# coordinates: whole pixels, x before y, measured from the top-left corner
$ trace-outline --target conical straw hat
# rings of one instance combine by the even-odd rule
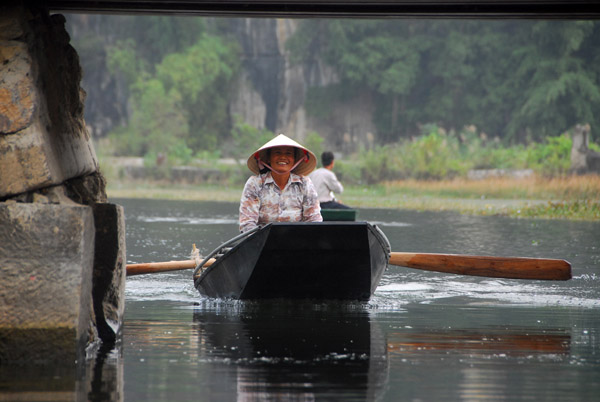
[[[294,173],[300,175],[307,175],[315,169],[317,162],[315,155],[309,150],[295,141],[282,134],[280,134],[268,142],[258,149],[248,158],[247,165],[252,172],[256,174],[260,174],[259,159],[264,163],[269,163],[267,156],[267,149],[282,146],[289,146],[297,148],[303,152],[303,156],[309,159],[301,162],[291,171]]]

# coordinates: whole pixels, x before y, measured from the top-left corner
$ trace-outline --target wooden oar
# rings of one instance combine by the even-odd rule
[[[179,261],[160,262],[150,263],[128,264],[126,267],[126,275],[129,276],[153,273],[158,273],[179,270],[194,269],[198,263],[196,260],[185,260]],[[203,267],[208,267],[214,263],[215,259],[211,257]]]
[[[512,257],[471,256],[467,255],[420,253],[392,252],[390,257],[389,264],[425,270],[464,275],[518,279],[557,280],[567,280],[571,278],[571,265],[565,260],[532,258]],[[127,276],[143,274],[165,272],[177,270],[194,269],[197,264],[196,260],[176,261],[151,263],[131,264],[127,265]],[[211,258],[203,267],[208,267],[216,260]]]
[[[475,256],[465,255],[397,252],[392,252],[390,257],[389,264],[425,270],[464,275],[517,279],[556,280],[571,280],[571,264],[564,260],[554,259],[511,257]]]

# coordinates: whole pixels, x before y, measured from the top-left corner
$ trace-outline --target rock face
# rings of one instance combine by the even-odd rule
[[[349,152],[361,145],[370,146],[373,141],[376,130],[373,120],[374,106],[368,94],[333,104],[326,116],[308,116],[305,103],[307,92],[310,87],[323,87],[340,82],[336,72],[320,60],[316,58],[297,64],[291,62],[290,52],[286,50],[285,44],[298,27],[299,21],[287,19],[242,19],[237,21],[233,28],[243,50],[243,69],[237,91],[230,104],[230,113],[241,117],[246,122],[258,128],[266,128],[274,132],[282,132],[302,142],[310,131],[317,131],[326,141],[326,145],[340,152]]]
[[[0,365],[57,362],[68,365],[83,361],[85,354],[102,340],[110,344],[116,341],[123,318],[125,275],[125,227],[122,207],[106,203],[105,181],[98,169],[97,159],[83,119],[84,94],[80,87],[81,71],[77,55],[64,28],[65,19],[60,15],[49,16],[48,12],[17,6],[0,6]]]

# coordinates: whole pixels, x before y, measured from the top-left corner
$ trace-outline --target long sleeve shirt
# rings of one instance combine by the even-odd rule
[[[318,198],[321,203],[335,200],[334,192],[340,194],[344,191],[342,184],[338,180],[335,174],[330,170],[322,167],[312,172],[309,176],[315,187],[318,194]]]
[[[309,178],[291,173],[287,183],[283,190],[279,189],[270,172],[263,174],[249,177],[245,185],[241,199],[239,213],[239,227],[241,232],[245,232],[259,226],[263,226],[271,222],[322,222],[317,194],[313,184]]]

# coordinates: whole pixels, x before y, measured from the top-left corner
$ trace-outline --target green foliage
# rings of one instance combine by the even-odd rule
[[[206,150],[201,150],[196,153],[195,158],[201,161],[210,162],[208,163],[213,163],[213,164],[221,158],[221,150],[216,150],[212,151]]]
[[[422,127],[422,135],[410,140],[403,140],[397,143],[360,152],[357,157],[358,168],[350,161],[336,162],[336,171],[341,172],[353,183],[365,182],[371,184],[392,180],[407,178],[430,180],[438,180],[456,177],[465,177],[469,169],[533,169],[541,175],[551,177],[562,176],[568,173],[570,166],[570,154],[572,142],[568,134],[548,138],[542,143],[532,143],[527,146],[522,145],[504,146],[496,139],[489,141],[485,135],[477,133],[475,127],[467,127],[458,134],[451,132],[447,133],[435,125],[429,124]],[[356,177],[356,171],[360,171],[360,177]],[[594,143],[589,148],[596,147]]]
[[[391,160],[389,150],[389,148],[377,146],[378,147],[361,152],[360,156],[361,176],[364,181],[368,184],[374,184],[387,179],[390,178],[390,172],[389,168],[391,164]]]
[[[451,177],[466,173],[464,164],[460,157],[460,145],[456,137],[448,134],[434,125],[425,125],[423,128],[424,135],[413,141],[407,144],[408,148],[403,163],[404,168],[407,172],[411,172],[411,176],[422,179],[440,179],[446,177]]]
[[[274,135],[272,132],[266,129],[258,129],[243,121],[238,117],[234,126],[231,132],[232,143],[227,153],[232,156],[238,163],[241,169],[246,169],[246,161],[251,154],[253,152],[265,143],[272,139]]]
[[[360,165],[356,161],[352,160],[348,160],[336,159],[335,166],[334,170],[338,178],[342,183],[347,184],[362,184],[365,182],[362,177]]]
[[[220,38],[204,35],[193,45],[182,52],[168,54],[161,63],[157,65],[155,74],[140,72],[130,79],[135,80],[131,87],[131,105],[132,112],[127,127],[114,130],[111,136],[120,138],[119,154],[141,156],[148,153],[166,152],[173,155],[175,161],[188,162],[195,149],[216,149],[219,143],[218,138],[227,134],[226,89],[237,68],[235,46],[225,44]],[[110,61],[113,68],[125,74],[134,74],[135,68],[131,50],[126,47],[112,53]]]
[[[518,145],[507,148],[496,146],[490,146],[482,148],[480,153],[469,153],[472,157],[473,164],[472,168],[477,169],[524,169],[528,166],[527,161],[529,154],[527,149],[521,145]]]
[[[339,98],[338,92],[340,87],[338,86],[330,86],[328,87],[314,87],[308,88],[306,96],[305,106],[307,114],[321,119],[327,119],[331,113],[332,105],[338,102]]]
[[[207,35],[202,35],[196,43],[181,53],[170,53],[156,68],[156,76],[163,84],[170,95],[178,99],[178,106],[185,112],[190,128],[189,145],[196,149],[216,149],[219,144],[219,137],[226,137],[228,130],[227,100],[228,88],[239,66],[236,46],[224,42],[221,38]]]
[[[342,81],[335,86],[361,88],[373,95],[377,106],[375,118],[380,142],[395,142],[418,134],[422,122],[432,121],[451,130],[474,124],[486,132],[514,143],[538,140],[557,132],[563,132],[578,123],[586,122],[595,127],[600,125],[596,111],[600,108],[600,47],[600,23],[593,21],[535,21],[363,20],[310,20],[303,23],[287,46],[297,58],[326,60],[339,74]],[[335,99],[320,98],[321,104],[316,104],[310,95],[307,99],[307,108],[322,114],[327,112]],[[319,88],[325,94],[327,88]]]
[[[527,163],[528,151],[525,146],[519,144],[509,147],[505,147],[497,136],[490,140],[485,133],[478,133],[475,126],[464,127],[458,135],[458,139],[460,140],[461,156],[465,162],[465,165],[473,169],[523,169],[527,167]]]
[[[306,147],[314,153],[317,159],[318,165],[320,165],[320,159],[321,155],[324,151],[323,145],[324,139],[316,132],[312,131],[308,133],[308,134],[303,144]]]
[[[132,114],[128,126],[118,128],[109,134],[113,142],[118,142],[117,155],[142,156],[149,152],[158,153],[170,149],[171,145],[179,139],[185,139],[189,133],[189,127],[186,117],[179,106],[179,98],[177,93],[167,93],[162,82],[153,78],[146,80],[142,79],[138,80],[134,89],[134,97],[132,101]]]
[[[250,173],[247,167],[246,162],[252,153],[261,146],[273,138],[274,134],[270,131],[266,129],[259,129],[244,122],[238,117],[236,117],[236,122],[231,131],[231,139],[227,151],[227,155],[235,159],[237,167],[237,171],[231,172],[230,179],[232,183],[243,183]]]
[[[528,149],[528,166],[533,169],[547,176],[559,176],[568,173],[570,166],[570,154],[572,146],[572,140],[568,134],[564,134],[556,137],[546,137],[543,144],[532,144]]]
[[[107,56],[106,63],[109,72],[114,75],[120,75],[124,77],[125,81],[129,86],[136,82],[137,78],[141,72],[147,71],[147,67],[143,60],[138,57],[135,50],[135,42],[130,38],[125,40],[118,40],[115,44],[107,48]]]
[[[350,20],[309,19],[301,22],[297,31],[286,44],[296,62],[316,61],[328,63],[339,79],[330,85],[309,88],[305,102],[306,114],[319,119],[328,119],[335,105],[365,93],[374,100],[379,147],[361,152],[356,161],[338,161],[336,169],[350,179],[373,182],[388,178],[410,177],[431,179],[462,175],[470,168],[531,168],[548,175],[561,175],[569,169],[569,139],[552,137],[581,122],[600,128],[600,47],[600,21],[443,20]],[[178,161],[189,161],[190,153],[214,155],[226,144],[232,144],[231,154],[245,160],[248,152],[272,137],[272,133],[245,126],[228,116],[229,93],[241,61],[237,44],[226,35],[238,21],[168,17],[98,16],[98,20],[87,27],[82,23],[73,39],[88,75],[96,78],[98,68],[107,68],[115,81],[128,85],[130,113],[128,125],[114,129],[111,138],[119,155],[156,155],[161,152]],[[315,154],[320,154],[322,143],[310,132],[305,143]],[[598,145],[591,143],[590,148],[600,151]],[[110,34],[97,35],[99,28]]]
[[[519,216],[526,217],[548,219],[559,219],[563,218],[574,219],[581,219],[593,221],[600,219],[600,203],[594,200],[578,200],[574,201],[568,201],[554,202],[550,201],[545,204],[537,204],[519,210]]]
[[[156,77],[163,82],[168,89],[180,93],[184,101],[195,103],[205,90],[220,79],[227,81],[233,76],[236,64],[233,49],[227,45],[218,37],[206,35],[202,35],[194,45],[189,47],[182,52],[168,54],[156,68]]]
[[[186,144],[185,140],[180,140],[171,146],[169,150],[168,157],[172,162],[172,164],[177,165],[188,165],[192,161],[193,157],[193,152]]]
[[[116,42],[123,41],[132,41],[135,45],[136,55],[151,67],[161,62],[167,54],[182,51],[196,42],[199,36],[207,31],[205,19],[198,18],[163,16],[102,16],[99,23],[110,33],[110,37],[116,38]]]

